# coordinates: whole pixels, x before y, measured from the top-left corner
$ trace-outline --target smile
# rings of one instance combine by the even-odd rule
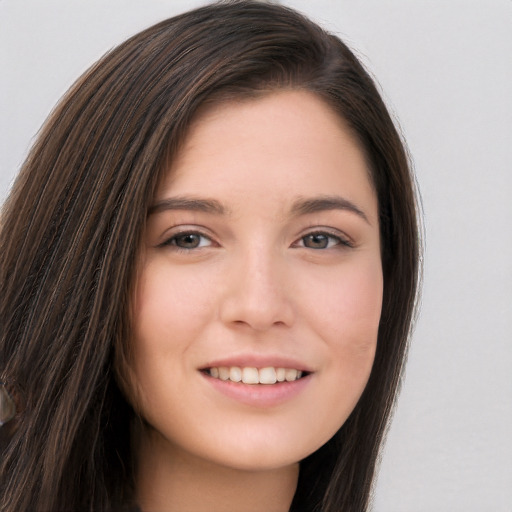
[[[223,381],[240,382],[247,384],[263,384],[270,385],[282,382],[293,382],[303,377],[304,373],[303,371],[291,368],[273,367],[265,367],[259,369],[255,367],[239,367],[235,366],[227,367],[222,366],[220,367],[212,367],[205,370],[205,373],[212,377]]]

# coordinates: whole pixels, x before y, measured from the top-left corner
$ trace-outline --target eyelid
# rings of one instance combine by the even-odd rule
[[[208,229],[202,226],[194,225],[179,225],[173,227],[166,231],[162,241],[155,245],[158,247],[172,247],[177,250],[190,251],[218,245],[214,236],[210,233]],[[324,235],[339,242],[333,247],[328,247],[323,249],[332,249],[338,247],[354,248],[356,244],[351,237],[344,232],[336,228],[321,226],[312,226],[303,230],[291,245],[293,248],[299,247],[308,248],[303,245],[299,245],[305,237],[312,235]],[[176,238],[187,234],[196,235],[208,240],[210,244],[192,248],[187,248],[181,247],[170,242]],[[315,250],[322,250],[321,247]]]
[[[176,226],[166,231],[163,241],[157,244],[157,247],[171,247],[177,250],[190,251],[212,246],[216,243],[212,235],[205,232],[207,230],[199,226],[185,225],[179,225],[181,226]],[[210,241],[210,245],[193,248],[185,248],[171,243],[171,241],[182,235],[196,235],[201,237]]]
[[[303,231],[301,235],[293,242],[292,246],[295,246],[306,237],[310,235],[324,235],[331,238],[337,239],[340,242],[334,247],[343,247],[354,248],[356,244],[351,237],[344,232],[335,228],[319,226],[313,226]],[[315,250],[321,250],[320,248]],[[306,248],[308,247],[300,246]]]

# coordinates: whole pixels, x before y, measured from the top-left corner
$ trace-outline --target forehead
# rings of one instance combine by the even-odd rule
[[[341,118],[321,99],[308,91],[285,91],[271,92],[259,98],[227,102],[209,107],[198,115],[169,169],[157,194],[157,200],[169,195],[220,195],[234,207],[244,206],[249,197],[260,197],[260,206],[272,198],[293,201],[302,196],[342,194],[353,200],[373,200],[374,195],[365,158],[354,137]]]

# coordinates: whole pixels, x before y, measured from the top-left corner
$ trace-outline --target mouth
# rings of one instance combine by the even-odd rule
[[[213,361],[199,369],[204,378],[216,393],[210,396],[214,399],[218,393],[237,403],[254,408],[262,408],[266,409],[280,406],[292,402],[312,385],[314,371],[310,368],[306,368],[299,362],[277,356],[271,357],[238,356],[229,358],[232,360]],[[274,359],[273,363],[268,359]]]
[[[223,381],[227,381],[252,385],[273,385],[286,382],[294,382],[307,376],[309,372],[293,368],[275,367],[267,367],[259,368],[253,367],[223,366],[206,368],[201,371],[210,377]]]

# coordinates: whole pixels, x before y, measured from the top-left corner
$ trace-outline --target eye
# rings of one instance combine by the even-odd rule
[[[180,249],[189,250],[207,247],[212,245],[211,239],[204,235],[200,233],[196,232],[182,232],[174,235],[165,241],[161,246],[168,246],[175,247]]]
[[[312,232],[302,237],[297,241],[296,246],[319,250],[320,249],[329,249],[338,246],[343,246],[352,247],[352,244],[345,238],[325,232]]]

